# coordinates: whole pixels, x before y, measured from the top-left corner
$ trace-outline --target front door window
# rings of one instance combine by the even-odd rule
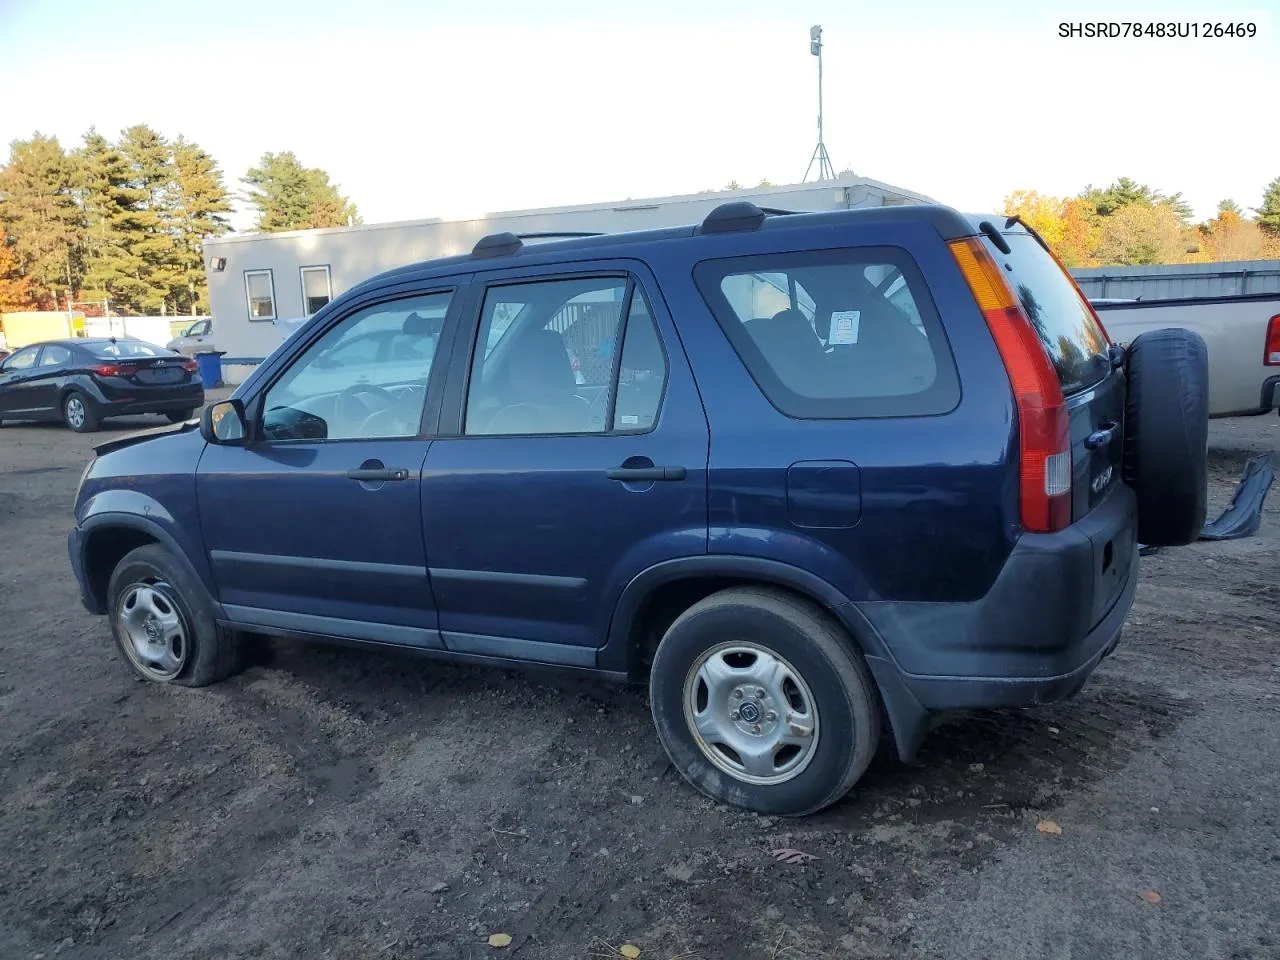
[[[343,320],[310,346],[268,391],[263,405],[262,438],[269,441],[353,440],[418,436],[432,367],[451,293],[441,292],[386,302],[362,309]]]

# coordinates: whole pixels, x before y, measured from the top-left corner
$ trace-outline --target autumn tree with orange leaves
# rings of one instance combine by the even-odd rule
[[[11,242],[7,233],[0,229],[0,313],[36,309],[38,305],[33,297],[30,284],[27,278],[21,275],[17,260],[14,255]]]
[[[1280,232],[1267,229],[1269,215],[1280,221],[1280,177],[1269,186],[1257,220],[1249,219],[1239,203],[1224,199],[1216,216],[1198,225],[1191,224],[1191,209],[1178,192],[1171,195],[1124,177],[1105,188],[1088,187],[1076,196],[1061,198],[1031,190],[1017,190],[1005,198],[1004,213],[1018,217],[1038,232],[1068,267],[1205,262],[1280,258]]]

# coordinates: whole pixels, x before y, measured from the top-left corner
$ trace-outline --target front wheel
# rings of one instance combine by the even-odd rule
[[[769,588],[745,587],[722,591],[695,604],[672,624],[655,653],[650,682],[650,702],[659,737],[676,769],[698,790],[717,800],[761,813],[797,816],[819,811],[843,798],[871,762],[880,738],[879,698],[866,665],[847,633],[819,608],[787,592]]]
[[[100,420],[88,398],[77,390],[72,390],[65,398],[63,402],[63,418],[66,425],[73,431],[83,433],[92,432],[98,429]]]
[[[241,636],[218,626],[208,593],[195,574],[169,550],[158,544],[147,544],[126,554],[113,571],[108,586],[108,608],[113,636],[126,661],[138,676],[156,683],[197,687],[220,681],[238,672],[243,662]]]

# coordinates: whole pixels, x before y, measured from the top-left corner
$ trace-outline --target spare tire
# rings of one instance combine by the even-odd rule
[[[1127,351],[1127,390],[1122,479],[1136,492],[1138,508],[1138,541],[1151,546],[1180,546],[1196,541],[1205,523],[1207,507],[1208,378],[1207,346],[1200,335],[1187,329],[1173,328],[1148,331],[1135,339]]]

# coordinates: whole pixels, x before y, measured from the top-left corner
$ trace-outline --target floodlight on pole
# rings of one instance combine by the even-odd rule
[[[817,180],[835,179],[835,173],[823,139],[822,67],[822,27],[814,24],[810,30],[810,54],[818,58],[818,113],[817,117],[818,135],[818,142],[805,173],[802,183],[806,181],[815,163],[819,166]]]

